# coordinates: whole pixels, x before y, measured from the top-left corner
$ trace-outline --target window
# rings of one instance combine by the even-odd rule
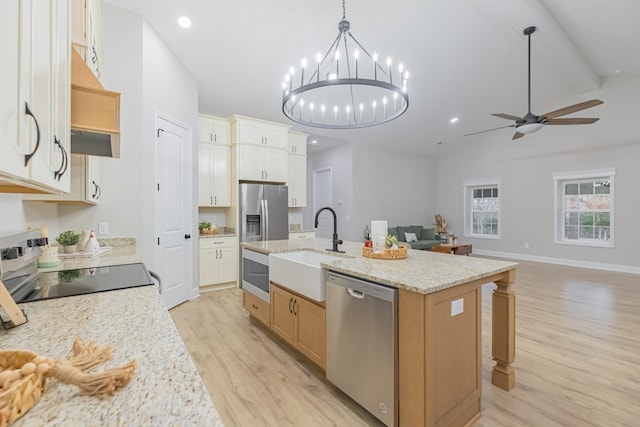
[[[555,211],[556,218],[555,225],[555,243],[594,246],[613,247],[613,189],[615,169],[567,173],[558,173],[553,176],[556,196]]]
[[[475,237],[497,239],[500,237],[500,180],[497,179],[489,181],[464,181],[464,187],[465,201],[464,205],[465,213],[464,235],[467,237]]]

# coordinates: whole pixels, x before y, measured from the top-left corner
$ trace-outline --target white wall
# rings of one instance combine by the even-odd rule
[[[637,226],[637,215],[640,205],[637,189],[640,178],[640,138],[632,129],[639,111],[637,103],[640,98],[640,78],[605,79],[601,90],[589,94],[583,99],[598,98],[606,102],[601,106],[572,116],[601,117],[600,121],[593,125],[577,126],[549,126],[516,142],[511,140],[510,130],[486,133],[438,159],[438,209],[450,222],[450,228],[459,233],[463,230],[463,180],[502,178],[501,240],[492,240],[464,238],[477,249],[534,259],[547,258],[552,261],[577,260],[594,266],[618,268],[629,271],[625,266],[640,267],[640,259],[637,255],[637,243],[640,238],[640,231]],[[600,248],[560,245],[554,243],[554,222],[553,173],[616,167],[614,216],[615,248]],[[566,100],[556,100],[558,106],[567,105]],[[524,248],[524,243],[529,243],[529,249]]]
[[[435,159],[397,151],[392,148],[373,147],[365,142],[357,142],[315,153],[309,155],[307,207],[304,211],[304,222],[308,228],[312,228],[316,209],[321,207],[313,207],[313,171],[331,166],[333,175],[333,207],[337,212],[339,237],[344,240],[359,241],[363,240],[363,228],[373,220],[388,220],[389,226],[400,225],[432,225],[435,212],[437,185],[437,168]]]
[[[21,195],[15,194],[0,194],[0,235],[9,234],[20,231],[25,230],[27,226],[27,219],[24,212],[23,212],[21,200]]]

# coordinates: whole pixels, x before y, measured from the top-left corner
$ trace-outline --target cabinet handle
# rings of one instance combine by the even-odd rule
[[[210,196],[210,205],[213,205],[213,198],[214,197]]]
[[[217,248],[215,252],[216,254],[216,259],[218,259],[218,252]]]
[[[223,252],[224,251],[220,250],[220,259],[224,258],[223,257]]]
[[[31,116],[33,119],[35,123],[36,127],[37,137],[36,146],[32,153],[28,154],[25,155],[25,167],[27,166],[29,161],[34,155],[38,149],[40,144],[40,130],[38,122],[36,118],[30,109],[27,102],[25,102],[25,114]]]
[[[210,141],[213,142],[213,134],[210,134]]]
[[[54,180],[57,179],[59,174],[61,175],[61,171],[62,171],[65,165],[65,159],[66,159],[61,145],[59,140],[54,134],[54,145],[57,145],[60,150],[61,156],[61,163],[60,168],[56,171],[54,173]]]
[[[213,142],[217,142],[217,134],[214,134],[213,137]]]
[[[217,205],[217,196],[214,196],[214,205]]]
[[[252,308],[257,310],[258,308],[259,310],[259,307],[252,303]]]
[[[191,237],[191,235],[189,234],[185,234],[185,239],[190,239]]]
[[[297,312],[298,313],[296,309],[297,301],[297,299],[294,299],[293,304],[293,312],[294,316],[297,316]]]
[[[268,179],[268,171],[263,172],[265,173],[265,179]]]
[[[293,301],[293,298],[290,298],[289,307],[290,314],[291,313],[293,313],[292,305]]]
[[[97,199],[98,194],[99,190],[99,188],[95,180],[92,180],[91,182],[94,186],[95,190],[93,194],[90,196],[94,199]]]
[[[96,184],[97,190],[97,195],[96,199],[99,199],[101,196],[101,188],[100,186]]]
[[[58,175],[58,181],[60,181],[60,179],[66,172],[68,168],[69,164],[69,157],[66,150],[64,146],[60,145],[61,150],[62,149],[64,161],[64,169]]]

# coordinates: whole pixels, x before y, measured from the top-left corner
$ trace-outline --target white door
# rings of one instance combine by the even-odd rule
[[[332,207],[332,172],[331,168],[327,168],[314,171],[314,215],[320,209],[324,207]],[[332,224],[333,219],[332,218],[330,212],[326,211],[320,215],[316,233],[316,237],[327,238],[332,238],[333,231]]]
[[[156,116],[157,132],[155,155],[156,194],[155,201],[156,225],[156,243],[154,271],[159,275],[162,281],[162,298],[167,308],[171,308],[191,298],[193,285],[192,250],[191,210],[193,205],[192,195],[191,160],[191,130],[176,124],[161,116]]]

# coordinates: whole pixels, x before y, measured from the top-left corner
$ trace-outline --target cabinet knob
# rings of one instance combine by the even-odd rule
[[[252,303],[252,308],[257,310],[258,308],[259,310],[259,307]]]

